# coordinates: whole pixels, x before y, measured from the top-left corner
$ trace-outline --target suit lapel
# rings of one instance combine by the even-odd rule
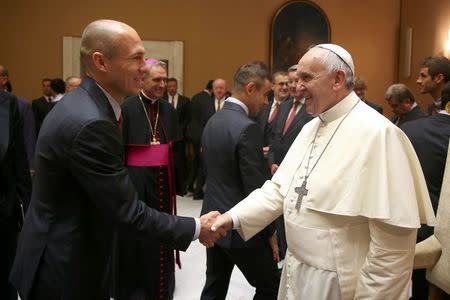
[[[93,79],[87,76],[85,76],[81,82],[80,86],[87,91],[90,96],[97,105],[97,107],[101,110],[113,121],[117,123],[116,117],[115,116],[114,111],[107,97],[101,89]]]

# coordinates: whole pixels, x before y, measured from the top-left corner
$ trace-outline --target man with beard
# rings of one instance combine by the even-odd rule
[[[183,195],[184,191],[182,168],[184,150],[181,133],[176,112],[172,105],[162,99],[165,90],[167,79],[166,63],[148,58],[149,71],[144,81],[144,85],[139,95],[126,99],[122,107],[122,111],[124,119],[123,128],[123,141],[125,146],[126,160],[131,179],[141,199],[149,206],[160,211],[171,214],[175,213],[176,203],[176,193]],[[119,232],[118,237],[116,264],[115,298],[119,300],[130,299],[172,299],[175,281],[174,266],[174,249],[153,240],[137,240],[131,237],[125,232]],[[135,155],[150,160],[143,164],[133,163]],[[153,159],[160,154],[165,156],[169,159],[163,162]],[[147,155],[141,156],[135,152],[139,149],[148,149]],[[132,145],[138,145],[151,147],[141,147]],[[173,155],[177,163],[173,160]]]

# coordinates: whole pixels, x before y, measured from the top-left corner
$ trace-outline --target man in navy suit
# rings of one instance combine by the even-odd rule
[[[411,92],[408,87],[403,84],[398,83],[390,86],[386,91],[385,98],[391,107],[394,115],[391,119],[392,122],[399,127],[403,124],[407,122],[422,118],[426,116],[421,110],[417,104],[415,100],[414,96]]]
[[[194,159],[189,176],[188,183],[188,191],[194,192],[193,199],[203,199],[203,192],[204,178],[201,151],[201,139],[204,127],[209,119],[214,113],[214,102],[212,94],[213,80],[209,80],[204,90],[193,96],[189,108],[190,116],[190,120],[187,126],[186,133],[186,137],[192,144],[194,152]],[[195,181],[195,191],[193,186]]]
[[[206,193],[202,208],[202,214],[216,210],[225,212],[247,196],[256,188],[264,183],[268,175],[262,150],[262,134],[257,124],[250,118],[255,116],[266,101],[266,97],[270,87],[266,71],[257,64],[250,64],[239,67],[234,76],[232,96],[226,100],[223,108],[211,117],[205,128],[202,141],[206,176]],[[277,247],[269,243],[273,234],[273,227],[269,227],[245,243],[237,232],[230,232],[224,237],[218,240],[215,246],[207,249],[207,259],[206,282],[200,299],[225,299],[231,275],[234,265],[238,267],[252,286],[256,288],[255,299],[276,299],[279,281],[279,276],[274,256],[279,254]]]
[[[441,106],[438,113],[428,117],[406,123],[401,128],[409,138],[415,150],[421,165],[435,214],[438,207],[447,156],[450,134],[450,82],[447,82],[442,89]],[[419,269],[413,271],[413,299],[427,299],[428,295],[428,283],[425,277],[425,269]],[[433,227],[423,225],[418,231],[418,242],[421,242],[433,234]]]
[[[122,143],[121,128],[122,121],[120,104],[126,96],[139,93],[147,67],[144,60],[145,51],[140,38],[136,31],[126,24],[111,20],[99,20],[91,23],[84,30],[81,41],[80,62],[84,76],[80,87],[69,93],[47,115],[41,128],[36,150],[36,173],[32,198],[19,240],[16,256],[10,278],[23,300],[33,299],[109,299],[111,251],[115,229],[121,229],[140,239],[154,239],[180,250],[185,250],[196,236],[206,245],[211,246],[215,238],[207,229],[216,213],[196,219],[165,214],[150,208],[140,201],[123,162],[124,148]]]

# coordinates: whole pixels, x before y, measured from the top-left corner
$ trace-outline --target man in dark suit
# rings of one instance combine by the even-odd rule
[[[48,113],[49,113],[53,106],[52,101],[53,97],[51,87],[51,79],[45,77],[42,81],[42,88],[43,96],[40,97],[32,101],[32,108],[36,124],[36,130],[38,135],[40,130],[44,119]]]
[[[6,92],[0,91],[0,233],[2,244],[0,248],[0,295],[2,299],[9,300],[17,300],[17,291],[9,282],[8,278],[14,259],[16,250],[18,233],[22,224],[23,218],[22,214],[28,205],[29,196],[31,192],[31,180],[29,172],[24,142],[23,129],[23,122],[20,116],[17,100],[15,96]]]
[[[178,93],[178,83],[177,79],[173,78],[168,78],[167,83],[167,95],[164,99],[168,101],[174,108],[176,110],[179,121],[180,128],[182,132],[183,138],[186,133],[186,128],[190,118],[189,111],[189,107],[190,99]]]
[[[265,105],[259,112],[257,116],[257,122],[260,128],[263,133],[263,146],[264,156],[267,157],[270,146],[270,141],[272,137],[273,130],[273,126],[278,116],[279,109],[279,105],[289,97],[289,81],[287,72],[275,72],[272,76],[272,89],[274,97],[272,102]]]
[[[201,242],[211,247],[214,237],[206,230],[214,214],[198,219],[172,216],[152,209],[139,200],[123,161],[124,154],[121,133],[121,115],[120,104],[127,95],[139,93],[147,67],[144,60],[144,48],[137,32],[125,23],[109,20],[98,20],[88,25],[82,35],[80,57],[83,80],[80,86],[62,99],[47,116],[42,126],[36,149],[37,167],[32,199],[19,240],[16,257],[10,278],[23,300],[34,299],[109,299],[109,269],[114,229],[126,230],[133,237],[144,239],[155,239],[184,251],[198,234]]]
[[[266,72],[257,64],[242,65],[236,72],[234,76],[232,97],[226,100],[222,110],[213,115],[206,126],[203,135],[203,148],[207,187],[204,202],[202,208],[202,214],[213,210],[226,211],[232,207],[256,188],[264,183],[267,177],[265,163],[262,151],[262,135],[257,125],[249,116],[255,116],[266,100],[266,94],[270,88]],[[279,276],[273,253],[268,241],[273,234],[273,228],[267,228],[246,243],[236,232],[231,232],[217,242],[215,246],[207,249],[207,259],[206,282],[200,299],[225,299],[232,270],[235,265],[240,269],[250,284],[256,288],[255,299],[276,299],[279,281]]]
[[[26,100],[18,96],[16,96],[21,122],[23,125],[23,134],[28,163],[30,170],[34,170],[34,158],[36,139],[36,132],[35,121],[32,109],[30,103]],[[0,66],[0,91],[6,91],[12,94],[13,88],[11,83],[9,79],[9,72],[7,68],[1,65]]]
[[[383,110],[382,106],[379,105],[369,101],[366,99],[367,87],[365,80],[361,79],[362,78],[358,78],[356,79],[355,80],[354,91],[361,100],[381,114],[383,114]]]
[[[212,97],[213,80],[210,80],[203,91],[193,96],[190,105],[190,121],[187,127],[187,131],[186,135],[193,145],[194,153],[194,162],[189,176],[188,185],[188,190],[192,189],[195,181],[195,188],[193,198],[196,199],[203,199],[203,192],[204,178],[201,154],[201,139],[205,125],[209,119],[214,113],[214,100]]]
[[[429,94],[433,97],[433,102],[428,105],[427,111],[428,115],[433,115],[437,113],[441,110],[441,95],[443,87],[446,83],[450,81],[450,60],[443,56],[436,56],[432,57],[428,57],[422,62],[420,71],[419,76],[416,82],[420,87],[420,92],[423,94]]]
[[[403,124],[426,116],[420,109],[420,108],[415,101],[414,95],[411,92],[408,87],[403,84],[398,83],[390,86],[386,91],[385,98],[389,104],[393,111],[394,115],[391,119],[392,122],[399,127]]]
[[[406,123],[401,128],[409,138],[415,150],[421,165],[434,211],[436,213],[438,208],[446,161],[450,135],[450,82],[447,82],[442,89],[441,106],[440,110],[436,115]],[[419,269],[413,271],[413,299],[428,299],[428,283],[425,277],[425,269]],[[418,231],[418,236],[417,241],[421,242],[433,234],[433,228],[423,224]]]

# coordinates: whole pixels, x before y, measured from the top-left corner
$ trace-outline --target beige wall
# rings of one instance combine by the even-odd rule
[[[450,55],[445,50],[445,43],[448,38],[448,32],[450,29],[450,1],[446,0],[435,0],[431,1],[413,0],[402,0],[401,28],[400,59],[400,65],[402,70],[404,63],[403,55],[405,48],[404,38],[405,32],[408,27],[412,28],[413,33],[412,46],[411,71],[411,76],[407,79],[400,71],[399,76],[399,81],[407,85],[412,91],[416,97],[417,101],[423,110],[426,111],[426,107],[432,100],[431,95],[421,95],[416,80],[420,70],[420,65],[425,57],[435,55]]]
[[[0,48],[0,62],[9,68],[16,93],[30,99],[40,96],[40,80],[44,77],[62,77],[62,36],[80,36],[85,25],[91,21],[100,18],[110,18],[123,21],[134,27],[144,40],[183,40],[185,47],[185,94],[190,96],[202,89],[209,78],[223,77],[229,81],[238,65],[257,59],[269,62],[270,48],[270,30],[272,18],[279,7],[287,1],[279,0],[237,0],[219,1],[215,0],[119,1],[84,0],[76,1],[64,1],[4,0],[0,11],[2,44]],[[372,101],[384,104],[382,99],[386,87],[397,80],[398,53],[400,18],[400,0],[318,0],[314,1],[324,10],[330,21],[332,42],[341,44],[351,52],[355,61],[356,73],[365,78],[369,86],[368,96]]]

